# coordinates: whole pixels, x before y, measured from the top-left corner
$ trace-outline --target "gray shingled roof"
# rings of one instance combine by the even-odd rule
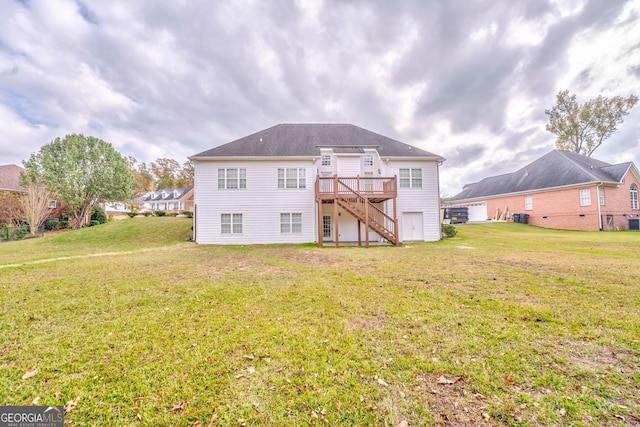
[[[19,185],[20,175],[25,169],[19,166],[15,165],[2,165],[0,168],[0,190],[5,190],[12,191],[21,192],[25,191],[25,188]]]
[[[614,165],[575,153],[558,150],[554,150],[513,173],[485,178],[477,183],[469,184],[464,187],[463,191],[450,199],[454,201],[471,199],[560,187],[575,185],[601,182],[613,184],[619,184],[626,173],[633,164],[631,162]]]
[[[193,159],[212,157],[305,157],[320,156],[320,148],[333,148],[335,152],[346,153],[363,153],[365,148],[375,148],[381,157],[429,157],[439,160],[444,160],[442,157],[429,152],[350,124],[280,124],[242,138],[189,157]]]

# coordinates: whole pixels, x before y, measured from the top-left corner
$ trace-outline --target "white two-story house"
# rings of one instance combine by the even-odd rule
[[[194,238],[197,243],[212,244],[318,243],[323,244],[386,242],[397,245],[411,241],[435,241],[441,238],[439,207],[439,165],[445,160],[440,156],[350,124],[281,124],[189,157],[195,163],[194,224]]]

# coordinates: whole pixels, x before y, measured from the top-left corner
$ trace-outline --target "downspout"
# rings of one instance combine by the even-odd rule
[[[598,217],[599,231],[603,231],[602,216],[601,212],[600,193],[600,187],[603,183],[604,182],[601,182],[596,185],[597,207],[598,209]]]

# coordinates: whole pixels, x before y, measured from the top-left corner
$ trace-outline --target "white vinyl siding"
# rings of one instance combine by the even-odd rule
[[[285,188],[289,189],[296,188],[306,188],[306,176],[305,169],[291,168],[278,168],[278,188]]]
[[[400,188],[422,188],[422,168],[403,168],[399,170],[399,184]]]
[[[302,213],[280,213],[280,223],[281,233],[302,233]]]
[[[590,206],[591,204],[591,194],[590,189],[581,189],[580,192],[580,206]]]
[[[228,168],[230,169],[218,169],[218,189],[236,189],[240,188],[242,189],[246,188],[246,169]]]
[[[230,159],[200,160],[195,162],[195,215],[194,219],[195,241],[201,244],[247,244],[300,243],[317,242],[318,232],[327,233],[334,239],[333,209],[330,205],[324,206],[320,215],[315,197],[315,175],[321,163],[317,157],[315,161],[308,159],[276,159],[254,160]],[[399,176],[399,169],[422,169],[422,188],[398,188],[397,215],[400,222],[400,235],[402,239],[402,212],[422,212],[424,241],[440,240],[438,169],[436,161],[412,160],[392,160],[380,165],[384,167],[383,176]],[[245,169],[247,188],[239,191],[218,188],[218,169]],[[363,160],[358,156],[333,156],[332,165],[339,176],[352,177],[365,175],[359,171]],[[357,220],[346,211],[340,210],[341,215],[337,219],[340,242],[357,241]],[[222,233],[221,214],[242,214],[242,234]],[[279,188],[278,169],[297,169],[298,189],[290,190]],[[281,213],[300,214],[300,232],[282,233]],[[377,205],[393,216],[393,201],[388,201]],[[323,216],[330,216],[322,228],[318,229],[318,221],[323,222]],[[370,231],[370,240],[375,241],[377,234]],[[300,186],[300,176],[309,179]],[[297,221],[292,221],[291,226],[297,230]],[[377,159],[374,155],[374,168],[381,167],[376,165]],[[364,237],[364,225],[360,226]]]
[[[529,195],[527,196],[525,196],[524,200],[525,210],[532,210],[533,208],[533,196]]]

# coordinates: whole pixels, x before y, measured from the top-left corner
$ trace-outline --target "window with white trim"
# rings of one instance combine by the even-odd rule
[[[218,169],[218,189],[242,189],[246,188],[246,169],[242,168],[241,169],[235,168],[229,168],[227,169]]]
[[[590,189],[581,189],[580,192],[580,206],[590,206],[591,204],[591,194]]]
[[[599,188],[599,203],[601,206],[605,205],[605,192],[604,188],[600,187]]]
[[[373,155],[368,154],[363,156],[363,166],[367,167],[368,166],[373,166]]]
[[[243,214],[239,213],[222,213],[221,216],[221,234],[242,234]]]
[[[630,189],[630,195],[631,209],[637,209],[639,208],[638,201],[638,190],[636,185],[635,184],[631,184]]]
[[[422,168],[410,168],[412,169],[404,168],[399,168],[399,179],[401,188],[422,188]]]
[[[321,159],[321,165],[324,166],[330,166],[331,164],[331,157],[333,157],[329,154],[322,154]]]
[[[282,234],[297,234],[302,233],[302,213],[280,213],[281,231]]]
[[[49,201],[48,207],[51,209],[55,209],[57,207],[57,203],[56,200],[53,200]]]
[[[278,168],[278,188],[306,188],[306,170],[303,168]]]
[[[533,199],[531,195],[527,195],[529,196],[525,196],[524,200],[525,210],[532,210],[533,208]]]

